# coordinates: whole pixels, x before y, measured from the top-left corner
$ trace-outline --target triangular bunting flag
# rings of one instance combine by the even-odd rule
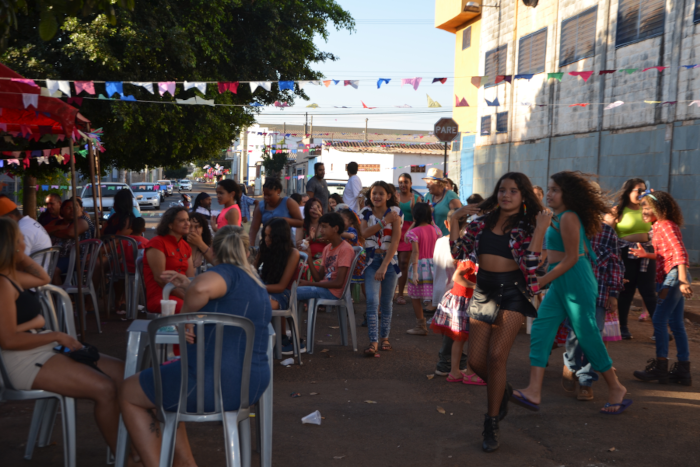
[[[585,71],[579,72],[575,71],[573,72],[569,72],[569,75],[574,76],[578,76],[580,77],[586,82],[594,72],[592,71]]]
[[[455,95],[455,107],[469,107],[469,105],[465,98],[463,97],[460,101],[457,95]]]
[[[652,69],[656,69],[658,72],[662,72],[665,69],[670,67],[664,66],[653,66],[655,67],[650,67],[643,69],[643,72],[645,72]]]
[[[23,93],[22,96],[23,104],[25,108],[30,108],[28,107],[32,106],[36,109],[38,109],[38,101],[39,95],[37,94],[27,94]]]
[[[412,78],[408,79],[402,79],[402,87],[404,84],[408,84],[413,86],[414,90],[417,90],[422,80],[422,78]]]
[[[619,72],[623,72],[629,74],[635,73],[637,70],[638,72],[638,68],[630,68],[626,69],[621,69],[617,71]]]
[[[351,86],[356,89],[358,89],[359,84],[359,80],[344,80],[344,86]]]
[[[120,80],[119,82],[107,82],[105,83],[107,96],[111,98],[115,93],[117,93],[121,95],[123,94],[123,84]]]
[[[144,88],[146,90],[151,94],[154,94],[153,83],[149,82],[131,82],[132,85]]]
[[[437,108],[442,107],[439,103],[431,99],[430,96],[426,94],[427,98],[428,106],[430,108]]]
[[[558,72],[556,73],[548,73],[548,79],[555,79],[561,82],[564,72]]]
[[[313,103],[312,104],[305,106],[308,108],[318,108],[319,106],[317,104]]]
[[[218,85],[218,89],[220,94],[224,92],[229,91],[235,94],[237,94],[237,90],[239,85],[239,82],[219,82]]]
[[[175,93],[176,83],[174,82],[158,82],[159,95],[164,96],[165,92],[169,93],[173,98]]]
[[[392,79],[379,78],[377,82],[377,86],[378,90],[380,88],[382,84],[388,84],[391,80]]]
[[[644,102],[648,104],[659,104],[663,102],[661,101],[655,101],[645,100]]]
[[[136,102],[137,101],[135,97],[132,95],[121,95],[121,100],[126,101],[132,101]]]
[[[184,84],[184,90],[188,90],[189,89],[194,88],[198,90],[203,94],[206,94],[206,89],[207,83],[205,82],[189,82],[185,81]]]
[[[700,100],[696,100],[692,101],[689,105],[690,106],[696,105],[696,106],[700,107]]]
[[[52,96],[57,90],[59,90],[68,97],[71,97],[71,91],[69,81],[58,81],[47,79],[46,82],[47,88]]]
[[[518,79],[525,79],[529,81],[529,80],[533,78],[534,74],[519,74],[515,76],[516,81]]]
[[[445,84],[447,80],[447,78],[434,78],[432,82],[433,83],[439,82],[443,84]]]
[[[195,105],[197,102],[197,98],[196,96],[188,99],[176,99],[176,103],[180,105]]]
[[[575,103],[577,104],[572,104],[568,107],[578,107],[578,106],[586,108],[585,107],[591,104],[587,103]]]
[[[294,81],[278,81],[278,86],[280,91],[284,90],[288,90],[293,91],[294,89]]]
[[[480,76],[475,76],[471,77],[471,83],[477,88],[479,88],[481,84],[482,77]]]
[[[485,100],[488,106],[492,106],[499,107],[500,105],[498,99],[499,98],[497,98],[492,101],[490,101],[486,99]]]
[[[326,87],[329,87],[332,81],[330,80],[324,80],[323,83]]]
[[[376,107],[369,107],[362,101],[361,101],[363,108],[368,109],[376,109]]]
[[[600,72],[599,70],[599,75],[612,74],[616,72],[618,70],[601,70]]]
[[[196,103],[199,105],[205,105],[214,107],[215,106],[214,99],[208,100],[205,99],[198,96],[196,98]]]
[[[625,103],[622,101],[617,101],[615,102],[610,104],[603,109],[605,110],[609,110],[623,105]]]

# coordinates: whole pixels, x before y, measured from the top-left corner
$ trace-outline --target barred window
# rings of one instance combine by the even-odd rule
[[[497,113],[496,124],[496,132],[499,133],[506,133],[508,130],[508,111],[504,112]]]
[[[562,23],[560,47],[560,67],[595,55],[595,51],[597,10],[597,5],[577,15],[563,21]]]
[[[666,0],[620,0],[618,10],[616,48],[643,40],[664,34],[665,6]]]
[[[424,165],[422,166],[411,165],[411,169],[410,172],[413,173],[424,173],[426,172],[426,168]]]
[[[695,0],[694,20],[695,23],[700,22],[700,0]]]
[[[507,45],[503,45],[486,53],[485,58],[485,75],[489,77],[489,81],[493,79],[497,76],[506,74]],[[486,87],[494,86],[492,85]]]
[[[480,135],[483,136],[487,136],[491,135],[491,117],[490,115],[488,116],[483,116],[481,120],[481,128]]]
[[[472,29],[470,25],[469,27],[465,28],[462,33],[462,50],[464,50],[470,47],[471,45],[471,35]]]
[[[518,63],[518,74],[535,74],[545,72],[546,46],[547,28],[523,37],[519,40]]]

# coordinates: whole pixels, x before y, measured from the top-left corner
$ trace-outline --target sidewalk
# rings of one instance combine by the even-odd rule
[[[606,401],[607,390],[601,381],[594,385],[595,401],[582,403],[561,389],[562,349],[554,350],[545,377],[542,411],[534,414],[511,404],[509,415],[501,424],[501,450],[485,455],[480,448],[486,402],[486,388],[446,382],[444,377],[427,378],[434,371],[441,336],[420,337],[403,334],[415,320],[410,305],[395,307],[392,334],[393,352],[380,352],[380,358],[365,358],[360,351],[368,345],[367,329],[358,326],[358,353],[341,346],[336,315],[322,312],[317,321],[315,355],[302,355],[303,365],[286,368],[275,362],[274,385],[274,440],[273,465],[286,467],[377,466],[614,466],[696,465],[700,450],[696,439],[700,428],[700,396],[695,388],[637,382],[631,372],[644,368],[646,360],[654,355],[651,324],[637,322],[638,313],[631,313],[631,330],[635,340],[612,343],[609,348],[620,378],[635,404],[622,416],[605,416],[597,413]],[[0,403],[0,449],[3,467],[59,467],[63,465],[59,423],[54,430],[54,445],[36,449],[33,461],[22,460],[33,404],[29,403]],[[91,402],[78,402],[78,466],[104,465],[106,450],[93,418]],[[223,433],[220,424],[189,424],[188,433],[199,466],[223,466]],[[107,354],[124,358],[128,323],[110,321],[103,326],[104,334],[96,334],[94,319],[88,323],[88,341]],[[517,389],[527,384],[529,372],[529,338],[523,331],[518,337],[509,358],[509,379]],[[689,327],[691,360],[700,355],[700,327]],[[324,418],[321,426],[301,425],[301,418],[318,409]],[[700,365],[694,361],[693,371],[697,386],[700,382]],[[355,305],[358,325],[364,311],[364,303]],[[258,465],[258,455],[253,453],[253,465]],[[297,399],[289,395],[296,392],[303,394]],[[671,357],[676,350],[671,342]]]

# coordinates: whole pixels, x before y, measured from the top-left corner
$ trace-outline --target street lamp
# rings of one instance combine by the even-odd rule
[[[482,5],[476,2],[467,2],[464,7],[463,11],[466,12],[470,12],[479,13],[481,10],[481,8],[485,7],[500,8],[500,4],[498,5]]]

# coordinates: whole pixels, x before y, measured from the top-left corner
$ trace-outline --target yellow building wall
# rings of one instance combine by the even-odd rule
[[[456,107],[455,97],[453,95],[453,119],[458,123],[460,131],[463,135],[477,133],[478,88],[471,84],[471,76],[479,76],[481,24],[481,16],[480,15],[459,28],[455,35],[454,94],[460,102],[464,97],[470,107]],[[462,51],[463,34],[467,27],[471,27],[471,46]]]

